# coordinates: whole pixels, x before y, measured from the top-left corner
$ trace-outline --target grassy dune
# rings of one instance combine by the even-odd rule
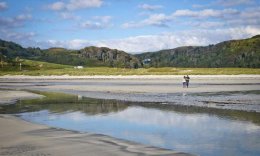
[[[194,75],[228,75],[249,74],[260,74],[260,68],[176,68],[172,67],[156,68],[142,68],[136,69],[120,68],[98,67],[85,67],[82,69],[74,69],[73,66],[56,64],[37,61],[28,60],[24,60],[22,64],[22,69],[21,71],[19,65],[11,65],[0,68],[0,76],[7,75],[31,75],[35,76],[44,75],[73,75],[77,76],[84,75],[187,75],[185,74]]]

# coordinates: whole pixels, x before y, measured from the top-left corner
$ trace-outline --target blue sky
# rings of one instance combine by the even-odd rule
[[[47,48],[52,47],[61,47],[73,49],[79,49],[90,45],[101,46],[118,49],[133,53],[137,53],[147,51],[154,51],[182,46],[193,45],[203,45],[214,44],[225,40],[246,38],[260,33],[260,0],[185,0],[181,1],[173,0],[43,0],[0,0],[0,38],[6,40],[16,42],[24,46]]]

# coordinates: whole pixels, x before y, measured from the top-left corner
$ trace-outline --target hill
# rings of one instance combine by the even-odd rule
[[[111,49],[103,47],[99,48],[100,47],[87,47],[83,49],[79,50],[70,50],[62,48],[52,48],[48,49],[32,48],[24,48],[16,43],[0,40],[0,52],[1,64],[5,63],[14,64],[20,61],[18,59],[28,59],[32,60],[43,61],[52,63],[68,65],[79,66],[79,65],[83,66],[94,67],[101,66],[112,67],[116,67],[137,68],[141,66],[140,61],[134,56],[123,51],[115,49]]]
[[[260,35],[258,35],[248,39],[224,41],[215,45],[203,46],[191,46],[181,47],[173,49],[163,50],[156,52],[149,52],[136,55],[139,59],[143,61],[144,65],[150,67],[237,67],[256,68],[260,68]]]
[[[171,49],[163,50],[156,52],[149,52],[136,55],[132,55],[120,50],[103,47],[88,47],[78,50],[72,50],[56,47],[47,49],[33,48],[24,48],[18,44],[11,42],[0,40],[0,60],[1,66],[8,64],[16,67],[22,59],[26,59],[38,61],[42,61],[51,63],[75,66],[100,67],[121,67],[128,68],[151,67],[190,67],[209,68],[232,67],[255,68],[260,68],[260,34],[251,38],[240,40],[225,41],[215,45],[203,46],[188,46]]]

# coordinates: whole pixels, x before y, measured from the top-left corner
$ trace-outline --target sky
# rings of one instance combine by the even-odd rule
[[[42,48],[61,47],[71,49],[80,49],[89,46],[107,47],[127,51],[125,52],[136,53],[174,48],[182,46],[205,46],[211,44],[215,44],[226,40],[247,38],[255,35],[260,34],[260,0],[0,0],[0,39],[15,42],[25,47],[38,47]]]

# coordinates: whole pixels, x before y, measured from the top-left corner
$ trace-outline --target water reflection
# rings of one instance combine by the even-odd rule
[[[104,100],[94,99],[69,95],[55,94],[55,96],[49,95],[44,99],[26,100],[14,105],[3,106],[0,112],[11,113],[18,113],[23,119],[34,122],[62,128],[86,132],[98,133],[155,146],[202,155],[260,155],[260,139],[259,113],[211,109],[195,107],[186,107],[167,104],[153,103],[139,103],[111,100]]]
[[[59,93],[52,93],[40,92],[46,96],[46,97],[42,99],[24,100],[22,100],[18,101],[16,105],[7,105],[3,106],[0,110],[0,113],[14,113],[29,112],[33,112],[43,110],[47,110],[51,112],[52,113],[60,113],[78,111],[85,113],[89,115],[103,114],[120,111],[125,109],[129,106],[123,104],[119,101],[113,100],[108,100],[98,99],[86,98],[81,96],[77,96]]]

